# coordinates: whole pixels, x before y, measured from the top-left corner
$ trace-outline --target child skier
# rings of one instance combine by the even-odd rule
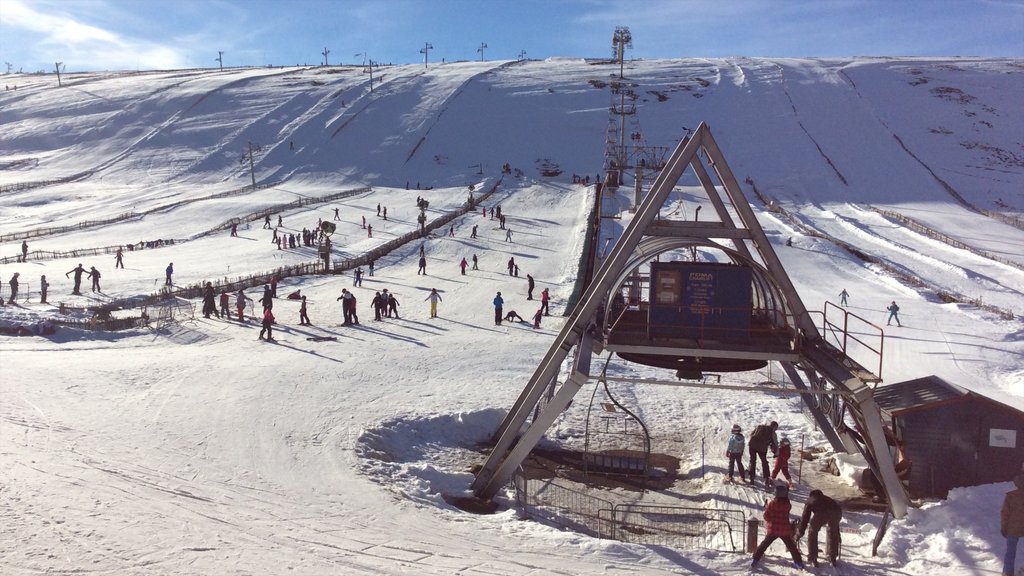
[[[792,488],[792,483],[788,463],[791,456],[791,445],[790,441],[787,437],[783,437],[780,441],[780,446],[775,458],[774,466],[771,477],[774,482],[780,471],[785,478],[788,486]]]
[[[742,460],[745,448],[745,439],[742,433],[742,428],[737,424],[733,424],[731,431],[731,435],[728,441],[726,455],[729,461],[727,481],[734,482],[733,472],[735,467],[737,469],[741,479],[746,483],[746,477],[745,470],[742,464]]]

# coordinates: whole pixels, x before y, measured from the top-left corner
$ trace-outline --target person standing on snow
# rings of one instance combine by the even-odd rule
[[[513,274],[513,270],[516,265],[514,259],[514,257],[510,257],[510,258],[507,264],[507,267],[509,275],[512,276]]]
[[[542,309],[538,308],[537,312],[534,314],[533,321],[533,328],[538,330],[541,326],[541,320],[543,316]]]
[[[19,286],[19,279],[20,273],[15,272],[9,281],[9,285],[11,290],[11,295],[9,300],[9,304],[14,304],[15,302]]]
[[[119,247],[116,252],[115,257],[115,269],[119,268],[124,269],[123,260],[123,253],[121,248]]]
[[[503,299],[501,295],[501,292],[497,292],[496,296],[493,300],[494,309],[495,317],[495,324],[500,326],[503,319],[503,315],[502,311],[503,307]]]
[[[202,312],[205,318],[210,319],[211,314],[215,314],[219,318],[220,314],[217,309],[215,299],[215,291],[211,282],[207,281],[205,285],[203,297],[203,305]]]
[[[789,470],[789,460],[791,456],[791,445],[790,441],[787,437],[783,436],[780,441],[778,451],[776,455],[773,469],[770,477],[774,481],[780,472],[786,479],[788,486],[792,487],[792,481]]]
[[[784,543],[792,558],[795,567],[803,570],[804,567],[800,552],[794,538],[793,525],[790,520],[791,503],[788,497],[789,490],[783,483],[775,487],[775,496],[767,505],[763,515],[766,526],[766,536],[759,545],[753,555],[751,566],[756,567],[764,555],[768,547],[777,539],[781,539]]]
[[[393,317],[399,320],[399,316],[397,310],[399,303],[395,297],[393,293],[388,293],[388,302],[387,317],[389,318]]]
[[[418,262],[418,268],[417,275],[421,274],[426,275],[426,261],[425,256],[421,255]]]
[[[545,316],[549,316],[549,301],[550,297],[548,288],[542,289],[541,298],[541,308],[543,311]]]
[[[467,260],[463,257],[459,265],[459,266],[461,270],[461,274],[464,275],[466,274],[466,269],[468,265],[468,264]]]
[[[759,458],[762,465],[763,476],[766,489],[770,486],[769,481],[769,473],[767,457],[767,450],[771,449],[773,456],[777,455],[778,445],[776,435],[776,431],[778,427],[778,423],[773,421],[768,424],[763,424],[756,427],[749,438],[748,447],[750,458],[748,469],[749,473],[749,481],[751,482],[756,478],[757,460]]]
[[[845,307],[846,306],[847,306],[849,294],[848,293],[844,288],[840,293],[839,295],[841,302],[841,306]]]
[[[506,229],[506,234],[505,241],[510,243],[513,242],[512,237],[512,232],[511,228],[507,228],[509,229]]]
[[[435,318],[438,316],[437,311],[437,303],[443,300],[437,291],[436,288],[432,288],[426,299],[430,301],[430,308],[431,312],[430,317]],[[465,267],[465,259],[463,259],[463,274]]]
[[[842,516],[841,506],[833,499],[824,495],[820,490],[815,489],[810,492],[799,523],[797,541],[809,530],[808,553],[808,560],[814,567],[818,567],[818,533],[822,526],[827,526],[828,557],[831,564],[836,567],[841,542],[840,523]]]
[[[21,251],[22,253],[20,261],[24,263],[25,262],[27,262],[27,256],[28,248],[27,241],[25,240],[24,239],[21,245]]]
[[[302,296],[301,300],[300,311],[300,325],[311,325],[311,323],[307,313],[307,307],[306,296]]]
[[[527,300],[533,300],[533,291],[535,287],[535,282],[533,276],[527,273],[528,289],[528,295]]]
[[[272,336],[272,328],[275,320],[271,309],[265,309],[262,322],[262,328],[258,337],[259,341],[264,339],[264,334],[266,334],[266,341],[270,342],[274,340]]]
[[[40,282],[41,296],[40,303],[44,304],[47,303],[47,295],[49,284],[46,280],[46,276],[42,274]]]
[[[1001,534],[1006,540],[1006,548],[1003,565],[1002,576],[1012,576],[1015,572],[1015,560],[1018,543],[1024,535],[1024,470],[1013,479],[1016,489],[1006,494],[1001,510],[1000,530]]]
[[[894,301],[886,308],[890,313],[887,321],[887,325],[891,325],[891,322],[894,318],[900,328],[902,326],[899,318],[898,313],[900,309],[898,305]]]
[[[253,301],[244,294],[244,289],[240,289],[237,294],[236,299],[236,307],[238,314],[238,319],[241,323],[245,321],[244,314],[247,300],[249,302]]]
[[[230,302],[230,297],[226,289],[221,292],[219,299],[221,317],[224,319],[230,320],[229,306]]]
[[[746,478],[745,471],[742,462],[745,446],[745,439],[742,433],[742,429],[738,424],[734,424],[731,430],[731,434],[728,441],[726,455],[729,461],[727,478],[730,482],[734,481],[734,467],[738,472],[741,480],[745,482]]]
[[[174,271],[173,266],[173,262],[166,267],[165,272],[166,276],[165,285],[170,286],[172,285],[172,276]]]
[[[353,296],[347,289],[343,289],[341,295],[336,300],[342,300],[343,320],[343,325],[347,326],[352,324],[352,310],[351,312]]]
[[[74,275],[74,286],[72,294],[75,295],[80,295],[80,287],[83,273],[86,273],[83,266],[80,262],[77,267],[70,271],[66,272],[66,279],[73,271]]]
[[[473,254],[472,259],[472,270],[478,270],[478,258],[476,254]]]
[[[379,322],[382,318],[382,313],[386,307],[386,302],[382,296],[380,292],[376,292],[375,296],[371,301],[371,307],[373,308],[375,316],[374,320]]]

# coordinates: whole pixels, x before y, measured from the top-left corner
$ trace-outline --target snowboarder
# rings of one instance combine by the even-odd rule
[[[541,307],[537,311],[533,317],[533,328],[538,330],[541,326],[541,320],[543,316]]]
[[[771,478],[774,482],[780,471],[787,481],[788,486],[792,487],[792,481],[789,470],[789,460],[791,456],[791,445],[790,441],[787,437],[783,436],[779,443],[779,448],[775,458],[774,466],[771,474]]]
[[[46,275],[41,275],[40,286],[41,294],[40,303],[44,304],[47,303],[47,295],[49,284],[46,279]]]
[[[476,254],[473,254],[472,259],[472,269],[474,270],[478,270],[478,258]]]
[[[68,277],[73,271],[74,275],[74,286],[72,294],[75,295],[80,295],[80,287],[82,276],[85,271],[83,266],[80,262],[77,267],[72,270],[67,272],[65,277]]]
[[[274,341],[272,334],[272,328],[275,320],[271,309],[265,309],[263,317],[261,331],[258,337],[259,341],[264,339],[264,334],[266,334],[266,342]]]
[[[238,314],[238,320],[241,322],[245,322],[244,313],[246,306],[246,301],[253,301],[244,294],[244,289],[240,289],[237,294],[236,299],[236,307]]]
[[[461,272],[462,275],[465,275],[468,264],[467,260],[463,257],[459,265]]]
[[[767,458],[767,452],[770,448],[774,457],[777,453],[778,447],[776,432],[778,425],[777,421],[773,421],[768,424],[763,424],[756,427],[749,438],[748,447],[750,458],[748,469],[750,482],[756,478],[757,460],[759,458],[762,465],[763,476],[766,488],[769,488],[769,472]]]
[[[425,257],[421,255],[418,262],[418,268],[417,275],[421,274],[426,275],[426,261]]]
[[[891,325],[891,322],[894,318],[900,328],[902,326],[899,318],[898,313],[900,309],[898,305],[893,300],[889,307],[888,305],[887,309],[890,313],[887,321],[887,325]]]
[[[745,482],[746,478],[745,471],[742,462],[745,445],[745,439],[742,433],[742,429],[738,424],[734,424],[731,430],[731,434],[728,441],[726,455],[729,461],[727,478],[731,483],[734,479],[734,467],[738,472],[741,480]]]
[[[841,306],[845,307],[846,306],[847,306],[849,294],[848,293],[844,288],[840,293],[839,295],[841,302]]]
[[[833,499],[823,494],[821,490],[815,489],[810,492],[801,517],[798,530],[797,540],[801,539],[805,533],[809,531],[808,550],[808,560],[814,567],[818,567],[818,533],[822,526],[827,526],[827,551],[829,562],[835,567],[837,563],[841,543],[840,524],[842,516],[841,506]]]
[[[437,291],[436,288],[432,288],[430,293],[425,300],[430,300],[430,308],[431,312],[430,317],[435,318],[438,316],[437,311],[437,303],[443,300]],[[463,273],[465,268],[463,265]],[[463,264],[465,261],[463,258]]]
[[[14,272],[9,282],[11,291],[11,295],[9,300],[9,304],[14,304],[15,302],[19,286],[19,280],[18,280],[20,273]]]
[[[166,276],[165,285],[170,286],[172,285],[172,276],[174,271],[173,266],[173,262],[166,267],[165,272]]]
[[[119,268],[124,269],[123,260],[123,253],[121,248],[119,247],[116,252],[115,257],[115,269]]]
[[[544,312],[545,317],[549,315],[549,303],[550,297],[548,288],[544,288],[541,293],[541,307]]]
[[[495,324],[500,326],[502,322],[503,318],[503,314],[502,310],[503,306],[503,299],[501,295],[501,292],[497,292],[496,296],[493,300],[494,309],[495,313]]]
[[[1001,510],[1000,533],[1006,540],[1006,549],[1004,558],[1002,575],[1006,576],[1015,574],[1015,563],[1016,551],[1019,541],[1024,535],[1024,471],[1012,479],[1016,489],[1006,494]]]
[[[789,490],[783,483],[775,487],[775,497],[767,504],[763,515],[766,525],[766,536],[761,542],[754,553],[751,566],[756,567],[770,545],[777,539],[781,539],[784,543],[792,558],[795,568],[804,569],[803,562],[793,534],[793,525],[790,520],[791,503],[788,497]]]
[[[203,305],[202,312],[205,318],[209,319],[212,313],[219,318],[220,314],[216,307],[215,296],[215,291],[211,282],[207,281],[205,285],[203,296]]]
[[[533,291],[535,287],[535,282],[533,276],[527,273],[528,289],[528,295],[527,300],[533,300]]]

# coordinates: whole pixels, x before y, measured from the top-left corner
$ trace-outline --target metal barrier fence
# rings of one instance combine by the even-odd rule
[[[746,517],[743,511],[709,507],[652,505],[626,503],[618,504],[560,483],[566,481],[557,477],[531,478],[521,467],[513,476],[512,481],[517,505],[525,517],[567,528],[595,537],[632,543],[706,549],[727,552],[743,552],[745,544]]]

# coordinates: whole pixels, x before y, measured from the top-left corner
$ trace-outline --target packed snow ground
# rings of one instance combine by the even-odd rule
[[[417,196],[429,198],[431,218],[458,208],[469,192],[501,184],[486,206],[500,205],[514,234],[510,243],[496,222],[475,212],[455,220],[455,238],[439,234],[424,241],[428,276],[416,275],[419,243],[408,244],[376,262],[376,275],[353,289],[351,275],[287,278],[277,291],[307,294],[313,326],[297,326],[297,303],[277,300],[277,345],[257,341],[258,324],[198,318],[168,328],[107,334],[63,328],[50,338],[0,336],[0,494],[3,573],[247,574],[452,573],[539,574],[741,572],[747,555],[622,544],[519,520],[513,509],[482,517],[451,508],[441,496],[465,494],[487,439],[550,344],[573,286],[594,191],[570,178],[601,173],[615,67],[565,59],[522,63],[479,62],[375,69],[373,93],[362,69],[268,69],[71,75],[60,90],[49,75],[6,75],[0,106],[0,236],[138,213],[123,222],[30,237],[30,262],[0,265],[3,282],[18,271],[31,300],[0,310],[4,324],[28,323],[56,315],[55,302],[80,305],[159,291],[169,261],[177,286],[240,276],[316,259],[314,248],[277,251],[259,220],[230,237],[220,226],[234,217],[370,185],[371,191],[281,212],[283,231],[294,232],[340,213],[335,258],[363,253],[414,228]],[[883,376],[887,383],[933,374],[1024,409],[1024,232],[977,210],[1020,218],[1024,211],[1024,119],[1017,111],[1024,88],[1024,66],[1013,60],[941,59],[783,60],[735,59],[634,62],[626,69],[638,110],[626,126],[649,146],[673,147],[687,128],[707,121],[749,197],[808,308],[816,311],[846,288],[853,312],[881,325],[888,301],[899,301],[904,328],[887,330]],[[876,558],[869,555],[877,516],[851,512],[844,521],[844,574],[996,573],[1003,545],[996,525],[1004,484],[958,490],[894,523]],[[719,482],[727,428],[777,419],[791,438],[826,445],[788,397],[734,392],[708,395],[686,389],[615,385],[653,430],[656,450],[677,455],[691,475],[675,494],[680,498],[711,495],[757,512],[761,495]],[[490,299],[500,290],[510,308],[529,319],[538,304],[526,300],[526,273],[555,296],[540,331],[523,324],[493,325]],[[112,255],[56,259],[31,258],[32,251],[67,251],[173,238],[174,246],[125,253],[125,270],[114,270]],[[102,270],[102,293],[74,297],[63,274],[79,263]],[[941,243],[878,213],[874,208],[900,213],[1000,261]],[[367,303],[381,287],[397,293],[401,318],[374,323]],[[581,441],[583,397],[549,433],[567,446]],[[250,142],[261,144],[254,175],[269,189],[210,199],[249,184],[248,165],[238,161]],[[340,327],[340,289],[356,291],[361,327]],[[937,289],[1013,312],[1014,319],[937,298]],[[689,219],[698,200],[682,187],[664,214]],[[802,231],[820,232],[878,258],[890,267],[863,263],[838,244]],[[752,186],[794,216],[803,228],[758,204]],[[38,279],[44,273],[51,283],[49,307],[38,304]],[[429,288],[441,292],[440,318],[429,319]],[[601,236],[615,239],[630,216],[607,222]],[[791,573],[774,546],[767,573]],[[0,257],[19,253],[21,240],[3,236]],[[481,269],[461,275],[456,264],[476,253]],[[665,373],[627,364],[621,373],[669,377]],[[731,382],[760,383],[765,373],[730,375]],[[520,278],[509,277],[505,265],[511,256],[520,264]],[[893,268],[922,281],[914,287],[892,276]],[[706,439],[708,473],[702,476],[700,445]],[[376,204],[388,207],[388,222],[376,216]],[[503,162],[521,173],[499,174]]]

